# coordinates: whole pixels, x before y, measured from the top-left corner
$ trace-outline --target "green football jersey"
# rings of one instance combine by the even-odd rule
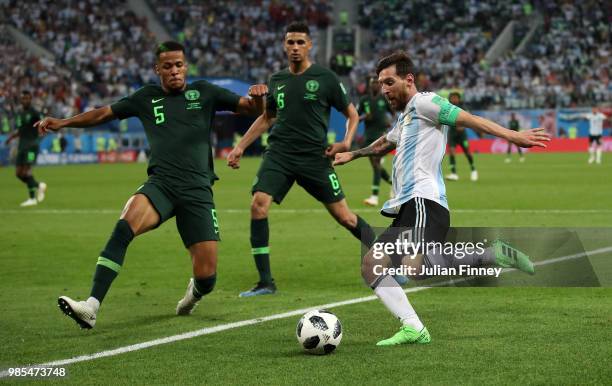
[[[514,119],[511,119],[509,123],[509,129],[516,131],[519,131],[520,127],[518,126],[520,125],[518,120]]]
[[[215,177],[214,172],[210,140],[213,119],[216,111],[236,111],[240,97],[234,93],[205,81],[197,81],[188,85],[184,91],[173,93],[166,93],[159,85],[147,85],[110,106],[116,118],[137,117],[141,120],[150,145],[151,153],[148,170],[148,174],[168,178],[176,183],[185,185],[210,186]]]
[[[467,135],[465,128],[461,131],[458,131],[456,126],[452,125],[449,125],[449,130],[448,134],[449,138],[453,137],[457,140],[454,142],[461,142],[464,140],[463,136]],[[460,103],[456,105],[452,105],[458,107],[459,109],[463,109],[463,105],[464,104]],[[467,137],[464,138],[467,139]]]
[[[322,155],[327,145],[327,133],[331,106],[343,113],[349,104],[346,90],[335,73],[324,67],[313,63],[306,71],[299,75],[293,74],[287,68],[272,75],[268,85],[267,110],[276,113],[277,119],[271,131],[268,141],[270,151],[275,153],[290,154],[309,154],[318,156]]]
[[[359,115],[369,114],[369,118],[364,119],[365,129],[364,136],[368,139],[377,139],[385,132],[388,126],[388,115],[391,111],[389,106],[384,97],[380,95],[375,97],[368,95],[361,98],[359,104]]]
[[[19,149],[27,149],[33,147],[38,146],[40,139],[37,128],[33,124],[41,119],[41,114],[31,107],[18,113],[15,118],[15,126],[18,131],[19,137]]]

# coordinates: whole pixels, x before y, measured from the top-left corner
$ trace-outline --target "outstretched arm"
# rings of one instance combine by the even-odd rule
[[[265,106],[265,97],[268,91],[267,85],[263,84],[257,84],[250,87],[248,91],[248,95],[252,98],[241,97],[239,101],[238,105],[236,109],[236,113],[243,115],[258,116],[262,114],[264,110]]]
[[[79,128],[96,126],[114,119],[116,118],[110,106],[108,105],[86,112],[82,113],[66,119],[60,119],[49,117],[47,117],[35,123],[34,126],[37,127],[40,135],[44,135],[49,132],[56,132],[65,127],[75,127]]]
[[[16,130],[10,134],[5,141],[5,145],[9,145],[11,141],[18,137],[19,137],[19,132],[20,131]]]
[[[546,146],[545,142],[550,141],[550,135],[546,133],[543,128],[539,128],[518,132],[507,129],[496,123],[485,118],[474,115],[464,111],[460,111],[457,117],[456,122],[457,126],[461,126],[468,127],[481,132],[505,139],[521,147],[529,148],[535,146],[545,148]]]
[[[265,109],[265,112],[256,119],[242,138],[233,150],[227,156],[228,165],[234,169],[238,169],[239,167],[240,159],[245,149],[249,146],[259,137],[273,125],[276,119],[275,113]]]
[[[588,119],[588,116],[586,114],[582,113],[577,113],[573,114],[559,114],[559,116],[561,119],[568,120],[584,120]]]
[[[383,135],[377,140],[368,146],[364,148],[351,152],[345,152],[336,154],[333,166],[342,165],[347,163],[355,159],[368,156],[381,156],[386,154],[393,150],[396,146],[394,143],[387,140],[386,135]]]
[[[331,145],[326,149],[325,154],[328,157],[333,157],[337,153],[341,152],[345,152],[350,149],[352,142],[354,136],[359,122],[359,116],[355,106],[350,102],[346,109],[341,113],[347,118],[346,125],[346,129],[345,136],[342,142],[338,142]]]

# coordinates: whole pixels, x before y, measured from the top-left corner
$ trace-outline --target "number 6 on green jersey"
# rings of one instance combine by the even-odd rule
[[[284,92],[280,92],[282,93],[278,93],[277,98],[277,105],[278,109],[283,109],[284,107]]]

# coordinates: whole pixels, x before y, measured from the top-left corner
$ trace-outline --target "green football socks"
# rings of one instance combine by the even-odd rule
[[[387,171],[387,170],[381,167],[381,178],[386,182],[390,184],[392,183],[391,178],[391,177]]]
[[[193,294],[196,298],[200,298],[205,295],[206,295],[212,291],[215,285],[216,281],[216,273],[210,276],[205,278],[194,278]]]
[[[128,246],[135,236],[126,220],[121,219],[117,223],[112,233],[110,238],[98,259],[95,272],[90,296],[96,298],[101,304],[113,281],[117,276],[122,266],[126,251]]]
[[[381,174],[381,170],[376,168],[373,170],[372,191],[372,195],[374,196],[378,196],[380,188]]]
[[[251,234],[250,240],[252,249],[252,253],[260,278],[260,282],[268,284],[274,282],[271,273],[269,250],[269,229],[268,218],[262,219],[252,219],[250,228]]]
[[[449,159],[450,163],[451,171],[452,174],[456,174],[456,161],[455,156],[451,154],[450,156],[449,154]]]
[[[33,176],[29,176],[21,177],[23,176],[18,176],[19,179],[26,184],[28,190],[29,196],[30,199],[34,199],[39,183],[35,180]]]
[[[376,236],[374,232],[368,223],[360,217],[361,216],[356,215],[357,219],[357,223],[355,228],[349,230],[354,237],[361,241],[363,245],[365,245],[369,249],[373,244],[376,238]]]

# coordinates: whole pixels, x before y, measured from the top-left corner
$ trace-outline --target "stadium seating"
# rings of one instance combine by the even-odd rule
[[[422,73],[418,76],[419,88],[426,90],[460,88],[464,90],[464,100],[471,109],[502,108],[533,108],[595,104],[612,99],[610,76],[610,14],[603,1],[563,2],[517,0],[512,2],[484,1],[438,1],[414,0],[409,2],[389,1],[357,3],[360,25],[368,31],[372,48],[356,61],[350,76],[354,89],[372,71],[379,56],[398,49],[409,51]],[[70,0],[23,2],[10,0],[0,3],[2,21],[16,27],[55,55],[57,62],[33,57],[4,38],[2,43],[9,55],[1,62],[4,100],[18,101],[13,92],[18,88],[29,87],[35,89],[48,111],[63,116],[127,94],[132,87],[157,80],[152,69],[156,40],[145,22],[129,9],[125,0],[87,0],[76,2]],[[159,0],[147,0],[149,5],[168,32],[186,45],[191,64],[189,74],[195,76],[227,76],[265,83],[270,74],[285,66],[286,59],[280,43],[283,28],[289,20],[305,19],[311,25],[316,44],[313,56],[322,44],[317,37],[318,31],[331,23],[333,0],[303,0],[289,4],[274,0],[204,2]],[[521,54],[508,54],[490,64],[483,57],[508,21],[520,19],[532,11],[543,15],[544,21],[536,36]],[[19,60],[20,66],[11,65],[13,60]]]
[[[482,73],[486,84],[493,85],[505,102],[503,107],[510,108],[564,107],[575,105],[598,104],[612,99],[612,84],[610,80],[611,29],[609,8],[605,8],[604,2],[593,1],[565,2],[561,6],[552,2],[545,2],[537,5],[545,20],[540,32],[521,55],[511,55],[495,63],[486,71]]]
[[[323,0],[295,1],[290,4],[278,1],[244,1],[200,2],[161,0],[150,0],[149,3],[165,27],[173,33],[177,40],[185,44],[192,63],[191,73],[203,76],[230,76],[265,83],[270,75],[286,65],[286,59],[282,45],[282,32],[289,20],[306,20],[310,24],[315,42],[315,56],[317,45],[317,29],[327,27],[331,17],[331,1]]]
[[[1,113],[10,119],[19,105],[20,92],[25,89],[30,90],[33,94],[35,107],[42,111],[58,116],[68,115],[77,112],[80,99],[75,98],[74,91],[80,85],[73,80],[71,72],[65,68],[59,66],[52,60],[44,58],[39,58],[27,52],[13,41],[6,29],[0,29],[0,49],[3,53],[3,57],[0,61],[0,104],[2,108]]]
[[[1,8],[9,22],[54,54],[59,63],[69,68],[86,89],[79,92],[105,98],[114,98],[127,94],[127,85],[139,85],[157,79],[153,69],[155,38],[146,25],[146,21],[136,16],[127,6],[125,1],[117,0],[100,1],[96,0],[86,0],[77,2],[68,0],[46,1],[40,0],[34,5],[30,2],[7,2]]]
[[[509,54],[492,63],[484,61],[485,54],[501,30],[509,21],[523,18],[525,14],[532,11],[532,5],[527,1],[507,2],[485,1],[451,2],[433,2],[417,0],[408,2],[372,2],[362,1],[359,5],[360,24],[371,31],[373,51],[356,65],[350,77],[355,85],[362,81],[367,74],[372,72],[379,57],[399,49],[405,50],[414,58],[415,64],[422,72],[418,78],[419,88],[427,90],[438,90],[446,88],[460,88],[465,90],[464,101],[469,107],[478,109],[494,107],[511,108],[534,108],[593,104],[611,99],[610,66],[610,15],[601,1],[565,2],[560,7],[556,2],[536,1],[533,5],[546,19],[541,31],[521,55]],[[430,9],[425,18],[422,9]]]
[[[463,7],[458,3],[431,2],[418,0],[409,2],[360,2],[360,25],[371,30],[372,41],[370,45],[373,49],[365,61],[357,66],[351,79],[358,81],[374,68],[376,60],[381,56],[400,49],[408,52],[414,60],[416,66],[424,72],[424,76],[419,79],[420,88],[433,90],[442,88],[465,87],[476,82],[477,76],[475,68],[479,67],[487,50],[494,40],[497,33],[512,17],[513,8],[504,2],[469,2],[469,7]],[[430,9],[425,17],[422,9]]]

